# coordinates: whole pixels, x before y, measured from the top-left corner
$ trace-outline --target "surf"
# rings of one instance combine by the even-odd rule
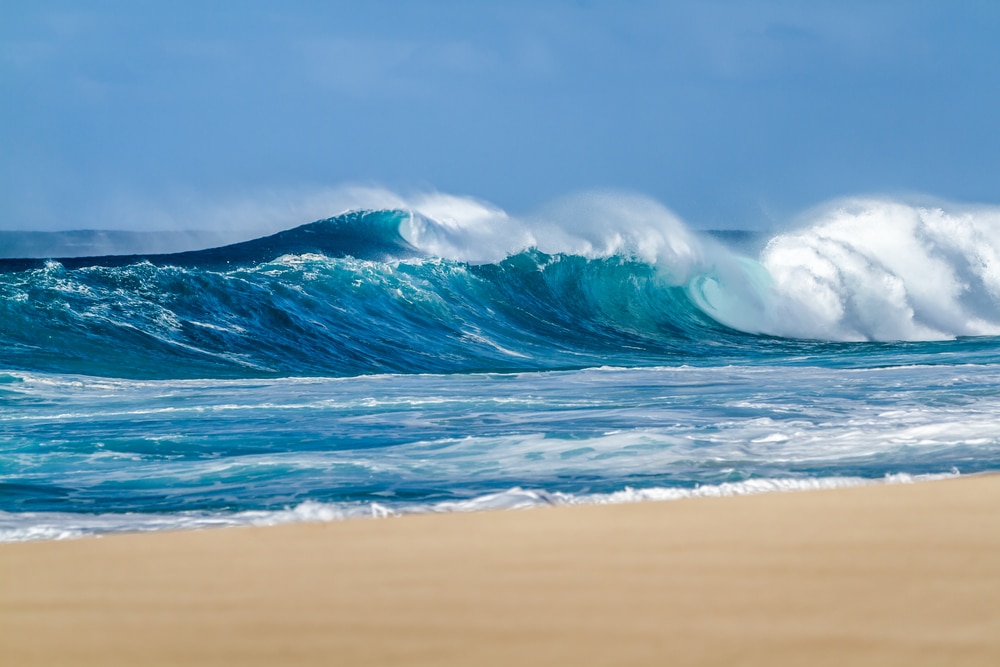
[[[697,232],[658,202],[627,194],[592,193],[558,202],[532,216],[515,216],[486,203],[441,195],[395,207],[358,210],[218,248],[182,252],[20,260],[0,271],[0,508],[0,541],[109,532],[557,503],[602,502],[812,487],[996,471],[1000,457],[994,435],[1000,349],[990,327],[997,321],[993,210],[863,199],[831,203],[775,234]]]

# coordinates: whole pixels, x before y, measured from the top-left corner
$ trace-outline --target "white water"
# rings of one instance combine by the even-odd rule
[[[775,235],[758,258],[740,257],[712,240],[689,229],[676,215],[655,201],[638,195],[603,192],[565,198],[532,217],[516,218],[490,204],[448,195],[429,195],[407,202],[414,215],[400,230],[409,243],[430,255],[468,262],[494,262],[527,248],[594,258],[624,255],[656,266],[666,284],[688,286],[693,301],[715,320],[741,331],[793,338],[828,340],[941,340],[964,336],[1000,335],[1000,207],[922,206],[881,198],[862,198],[837,201],[808,213],[798,229]]]

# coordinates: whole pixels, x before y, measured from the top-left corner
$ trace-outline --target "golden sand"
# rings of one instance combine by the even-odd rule
[[[1000,475],[913,484],[610,506],[583,506],[153,534],[0,545],[0,664],[7,665],[675,665],[1000,665]]]

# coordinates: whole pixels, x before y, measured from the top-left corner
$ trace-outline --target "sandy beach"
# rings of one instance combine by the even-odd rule
[[[1000,475],[913,484],[608,506],[584,506],[150,534],[0,545],[0,653],[4,665],[836,665],[1000,665]]]

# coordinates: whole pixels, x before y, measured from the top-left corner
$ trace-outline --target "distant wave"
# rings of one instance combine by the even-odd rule
[[[45,231],[18,231],[0,230],[0,259],[71,257],[96,257],[101,255],[122,254],[179,252],[192,249],[220,246],[232,240],[223,232],[193,231],[144,231],[93,230]]]
[[[797,231],[774,235],[757,258],[748,257],[708,235],[694,232],[658,203],[634,195],[593,194],[557,203],[538,216],[519,220],[483,203],[441,196],[416,210],[356,211],[243,243],[184,253],[39,260],[0,260],[0,367],[121,377],[216,377],[537,370],[604,365],[648,365],[800,353],[815,341],[921,341],[1000,334],[1000,214],[991,209],[949,211],[874,199],[839,202],[816,214]]]
[[[413,250],[400,235],[399,229],[404,219],[408,219],[411,214],[401,211],[355,211],[253,240],[207,249],[180,252],[43,258],[0,258],[0,272],[14,272],[43,268],[53,260],[67,269],[94,267],[122,267],[144,262],[159,266],[173,266],[212,269],[259,264],[287,255],[321,254],[333,257],[353,256],[364,259],[377,258],[399,258],[415,254]]]

